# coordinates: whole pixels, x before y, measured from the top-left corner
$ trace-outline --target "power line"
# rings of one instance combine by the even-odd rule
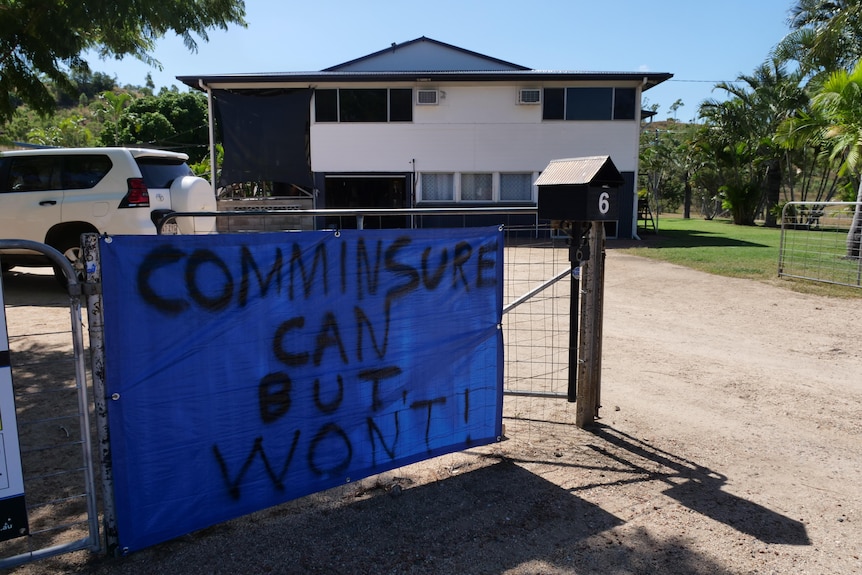
[[[671,78],[667,81],[672,82],[697,83],[711,83],[715,84],[722,83],[729,84],[746,83],[741,80],[687,80]]]

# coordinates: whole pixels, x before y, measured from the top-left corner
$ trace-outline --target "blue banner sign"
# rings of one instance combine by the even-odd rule
[[[496,228],[445,230],[385,230],[191,236],[124,236],[105,238],[100,242],[103,282],[108,413],[120,547],[132,551],[254,511],[424,459],[498,440],[502,425],[502,233]]]

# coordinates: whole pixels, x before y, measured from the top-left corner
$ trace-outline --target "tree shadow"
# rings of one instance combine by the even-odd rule
[[[660,230],[655,234],[642,234],[639,240],[608,240],[607,248],[629,248],[633,247],[650,248],[684,248],[707,247],[755,247],[772,248],[766,244],[731,238],[726,236],[699,230]]]

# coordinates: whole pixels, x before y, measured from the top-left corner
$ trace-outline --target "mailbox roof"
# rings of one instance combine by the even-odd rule
[[[552,160],[534,183],[538,186],[574,185],[600,185],[621,186],[625,181],[609,157],[605,155]]]

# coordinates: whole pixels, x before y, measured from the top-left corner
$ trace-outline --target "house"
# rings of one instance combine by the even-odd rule
[[[537,191],[534,181],[552,159],[609,155],[625,180],[620,192],[621,205],[630,205],[608,229],[610,237],[634,237],[637,221],[636,183],[642,92],[672,77],[669,73],[619,72],[586,72],[535,70],[424,37],[420,37],[318,72],[178,76],[182,83],[207,92],[226,147],[219,184],[262,180],[278,182],[281,189],[302,189],[312,193],[317,208],[486,207],[536,206]],[[452,224],[443,217],[429,225]]]

